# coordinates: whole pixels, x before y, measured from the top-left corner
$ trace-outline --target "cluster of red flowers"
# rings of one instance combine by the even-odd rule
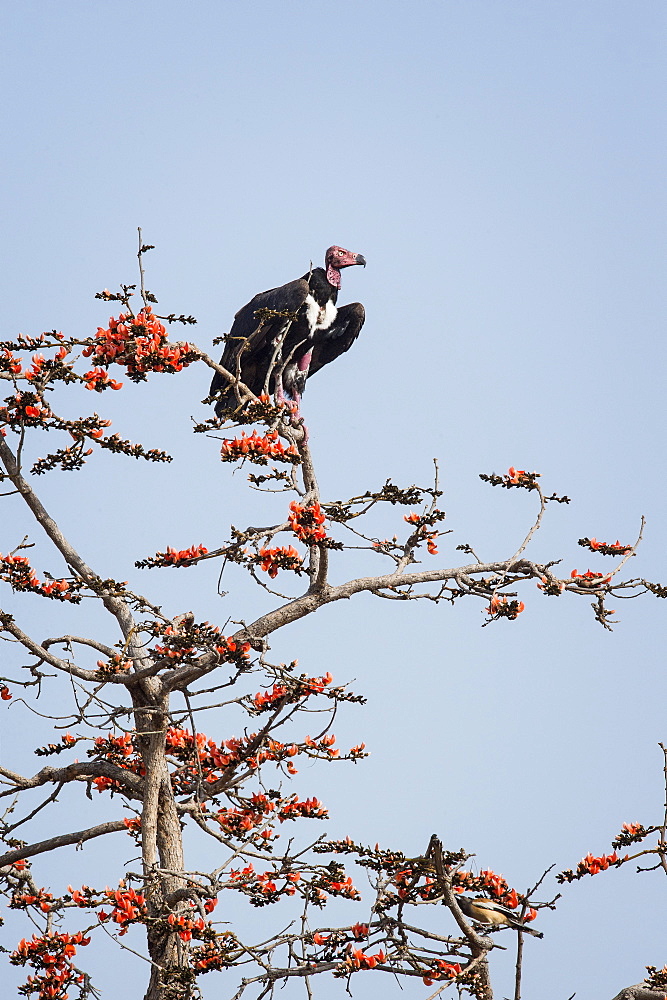
[[[493,618],[506,617],[511,620],[515,620],[519,614],[525,610],[525,606],[523,602],[516,600],[509,600],[507,597],[494,595],[486,609],[487,614]]]
[[[128,672],[132,666],[132,660],[124,660],[120,654],[115,654],[109,661],[97,660],[97,666],[99,673],[106,675],[113,675]]]
[[[461,967],[459,963],[450,963],[443,960],[436,960],[432,968],[427,975],[423,977],[424,985],[431,986],[435,980],[443,978],[453,979],[461,973]]]
[[[308,753],[308,749],[316,751],[316,757],[323,753],[330,759],[334,759],[339,756],[339,751],[332,748],[336,738],[332,733],[331,735],[321,737],[318,741],[313,740],[310,736],[306,736],[304,740],[304,752]]]
[[[263,747],[248,754],[247,748],[257,737],[253,732],[242,738],[233,738],[217,743],[198,732],[195,737],[186,729],[174,728],[167,730],[166,745],[172,755],[180,758],[186,766],[172,778],[177,785],[189,777],[194,780],[199,772],[192,759],[195,752],[201,769],[206,772],[209,784],[217,781],[224,769],[243,761],[245,765],[254,770],[265,762],[286,763],[288,773],[297,774],[291,760],[300,753],[314,758],[332,760],[340,756],[340,750],[332,748],[336,737],[331,735],[321,737],[318,742],[307,736],[302,744],[284,743],[268,738]],[[361,744],[350,749],[348,755],[352,760],[364,756],[365,745]],[[302,696],[297,689],[289,695],[292,702],[296,702]],[[251,809],[257,807],[258,800],[253,797],[250,804]]]
[[[15,357],[6,347],[0,354],[0,371],[5,371],[12,375],[22,376],[28,381],[38,381],[42,375],[42,370],[47,363],[52,368],[68,354],[70,349],[62,345],[56,353],[53,359],[48,362],[42,353],[35,354],[32,358],[32,368],[23,370],[21,361]],[[62,334],[56,335],[62,340]],[[40,339],[44,342],[44,334]]]
[[[331,894],[357,901],[362,897],[354,885],[350,876],[346,878],[338,880],[333,879],[329,881],[322,881],[322,886]]]
[[[415,891],[415,883],[413,876],[412,868],[407,868],[394,874],[393,881],[397,888],[397,893],[400,899],[407,899],[411,893]],[[435,884],[435,879],[429,876],[424,876],[423,884],[416,890],[417,893],[422,899],[427,900],[431,894],[432,888]]]
[[[35,754],[39,756],[46,756],[54,754],[58,754],[77,743],[78,739],[69,733],[63,735],[58,743],[50,743],[46,746],[43,746],[35,749]]]
[[[408,515],[404,515],[404,521],[415,526],[419,529],[415,532],[419,540],[427,540],[427,549],[430,554],[434,555],[438,553],[436,541],[438,535],[438,531],[428,531],[423,518],[418,514],[414,512]]]
[[[102,911],[98,914],[101,922],[112,920],[123,927],[121,934],[126,933],[126,924],[140,922],[147,916],[146,901],[144,895],[126,887],[123,882],[118,890],[107,889],[102,892],[91,889],[85,884],[80,890],[75,890],[72,886],[68,886],[71,900],[80,908],[96,908],[106,899],[114,904],[113,910],[109,913]],[[167,921],[183,940],[190,940],[194,936],[198,938],[206,925],[202,919],[194,920],[187,913],[182,915],[171,914]],[[211,898],[204,901],[204,909],[206,913],[211,913],[217,904],[217,898]],[[141,827],[139,818],[125,820],[127,827],[137,829]],[[195,904],[189,903],[192,908]]]
[[[247,663],[251,647],[249,642],[240,642],[231,637],[222,636],[219,626],[211,625],[207,622],[197,624],[193,622],[189,624],[170,624],[159,628],[156,633],[165,637],[166,645],[155,647],[155,652],[174,660],[180,660],[192,656],[196,650],[214,652],[219,656],[222,662],[236,663],[240,665]]]
[[[504,478],[503,485],[507,488],[511,488],[514,486],[522,487],[531,490],[538,488],[537,479],[541,478],[538,472],[529,472],[525,470],[516,469],[513,467],[509,467],[508,472]]]
[[[221,643],[214,647],[216,653],[228,662],[233,662],[242,663],[248,660],[251,647],[250,642],[239,642],[230,637],[228,638],[223,637]]]
[[[0,415],[10,424],[24,424],[28,426],[39,426],[48,418],[54,416],[42,397],[32,392],[20,392],[15,394],[11,401],[11,405],[6,409],[0,409]]]
[[[92,782],[95,785],[98,792],[102,792],[111,789],[118,791],[122,790],[119,782],[105,776],[99,776],[94,778]]]
[[[262,793],[254,793],[246,806],[242,808],[222,808],[212,816],[225,831],[236,836],[240,836],[258,828],[266,822],[268,817],[273,817],[281,823],[301,817],[320,819],[328,819],[328,812],[317,798],[299,800],[296,794],[284,799],[273,801]],[[273,835],[271,831],[267,830],[260,835],[266,840],[270,839]]]
[[[10,689],[7,685],[2,685],[0,688],[0,699],[8,701],[11,700],[12,696]]]
[[[132,733],[128,732],[120,736],[111,734],[107,737],[99,737],[95,739],[93,747],[88,751],[88,756],[92,758],[102,757],[118,766],[135,774],[142,775],[144,771],[143,761],[136,752]],[[115,791],[122,790],[119,782],[105,775],[101,775],[91,780],[99,793],[111,789]]]
[[[46,360],[43,354],[39,353],[34,355],[32,358],[32,368],[24,372],[25,378],[29,381],[38,380],[42,372],[42,369],[46,362]],[[58,352],[59,358],[63,358],[66,354],[68,350],[64,347],[61,347]]]
[[[171,913],[168,918],[168,922],[172,928],[184,942],[192,940],[193,935],[197,938],[199,938],[207,925],[202,918],[193,919],[189,916],[184,914],[178,915]]]
[[[634,823],[632,824],[623,824],[620,833],[616,836],[612,842],[612,847],[615,849],[632,844],[643,840],[646,836],[655,831],[656,827],[645,828],[641,823]]]
[[[329,686],[333,680],[333,676],[328,672],[320,677],[304,678],[301,682],[306,689],[308,694],[321,694],[325,687]]]
[[[298,539],[308,545],[316,545],[328,537],[326,531],[322,526],[325,521],[325,516],[318,502],[307,505],[302,505],[293,500],[290,504],[290,512],[288,519],[290,527]]]
[[[594,538],[583,538],[579,540],[579,544],[590,549],[592,551],[607,555],[625,555],[632,551],[632,546],[622,544],[618,539],[613,543],[599,542]]]
[[[503,876],[498,874],[491,870],[487,870],[481,869],[477,881],[481,882],[481,888],[487,889],[492,895],[510,909],[514,909],[518,904],[518,898],[515,890],[510,890],[507,882]],[[469,872],[470,876],[468,883],[476,877]]]
[[[122,763],[135,752],[133,737],[132,733],[127,732],[120,736],[110,735],[107,737],[97,737],[94,742],[94,749],[90,752],[95,755],[103,754],[109,759],[116,763]]]
[[[346,976],[352,972],[359,970],[373,969],[377,965],[385,962],[386,958],[385,952],[381,949],[374,955],[368,955],[363,950],[354,948],[348,944],[346,955],[342,965],[338,967],[334,973],[334,976],[339,977]]]
[[[252,863],[249,863],[243,870],[231,870],[229,886],[238,889],[249,896],[253,905],[261,906],[266,904],[275,902],[282,896],[293,896],[296,892],[295,883],[300,882],[301,876],[297,871],[289,873],[268,871],[261,873],[255,873]],[[278,877],[283,880],[283,884],[279,887],[277,881]]]
[[[313,694],[321,694],[325,688],[331,684],[333,676],[329,672],[321,677],[307,678],[303,676],[299,679],[297,685],[290,689],[284,684],[274,683],[272,691],[258,692],[252,700],[253,707],[257,710],[269,709],[275,702],[285,698],[289,693],[291,702],[305,698]]]
[[[12,353],[12,352],[5,348],[0,353],[0,370],[11,374],[20,375],[22,372],[22,366],[20,360],[16,359]]]
[[[114,390],[118,390],[122,387],[122,383],[116,381],[110,378],[107,372],[101,368],[97,367],[84,374],[83,379],[85,380],[87,389],[102,392],[105,388],[110,388]]]
[[[536,584],[537,588],[543,591],[546,595],[557,596],[561,594],[565,588],[565,582],[561,580],[551,580],[546,576],[541,576],[541,583]]]
[[[221,808],[213,817],[226,832],[237,836],[255,829],[263,824],[267,817],[272,815],[276,809],[276,804],[265,795],[261,793],[254,793],[248,805],[244,808]]]
[[[279,701],[287,695],[288,691],[287,687],[278,683],[274,683],[272,690],[265,692],[258,692],[252,700],[253,707],[257,710],[271,707],[277,701]]]
[[[271,896],[275,893],[285,896],[292,896],[297,892],[293,884],[301,879],[301,875],[297,872],[292,872],[288,875],[284,875],[285,883],[279,891],[277,883],[273,881],[276,876],[276,872],[264,872],[257,874],[257,880],[261,890],[265,896]]]
[[[185,647],[187,646],[173,647],[156,645],[154,648],[155,653],[162,657],[166,657],[175,661],[181,661],[190,659],[195,652],[194,647]]]
[[[166,732],[166,749],[191,767],[193,754],[198,758],[200,766],[208,773],[208,780],[213,783],[219,776],[216,772],[240,761],[243,757],[244,746],[252,740],[252,735],[243,739],[233,738],[223,741],[219,745],[213,740],[207,738],[205,734],[199,732],[193,736],[189,730],[172,727]],[[194,767],[192,773],[197,773]]]
[[[517,487],[532,490],[538,489],[538,485],[537,481],[540,477],[539,473],[510,467],[505,475],[489,474],[480,474],[480,478],[484,481],[488,482],[493,486],[509,489]],[[568,498],[558,498],[554,496],[547,499],[557,500],[560,502],[569,502]]]
[[[607,583],[611,578],[610,574],[596,573],[589,569],[584,573],[580,574],[575,568],[570,575],[572,579],[586,586],[596,585],[602,582]]]
[[[578,863],[576,871],[568,870],[559,873],[556,877],[557,881],[561,883],[566,882],[570,883],[587,875],[596,875],[601,871],[605,871],[611,866],[619,866],[628,860],[628,856],[620,858],[615,850],[612,854],[596,857],[590,853],[588,854]]]
[[[106,890],[106,898],[114,904],[110,914],[100,910],[98,916],[100,921],[104,922],[110,920],[122,926],[119,936],[126,934],[129,924],[145,921],[147,910],[145,896],[132,889],[122,888],[118,890]]]
[[[10,584],[14,590],[34,593],[54,599],[77,603],[80,599],[74,591],[73,584],[64,579],[52,580],[48,583],[39,581],[27,558],[19,556],[10,555],[4,556],[0,555],[0,577]]]
[[[285,800],[278,813],[278,818],[281,823],[287,820],[294,820],[301,816],[311,818],[320,819],[324,819],[328,818],[328,811],[317,798],[312,798],[299,801],[296,793]]]
[[[15,893],[12,898],[11,904],[11,908],[18,909],[24,909],[30,906],[34,906],[40,909],[44,913],[49,913],[53,906],[53,895],[43,888],[34,893]]]
[[[256,558],[262,570],[268,573],[271,578],[275,578],[280,569],[292,570],[298,573],[302,571],[303,567],[303,562],[302,558],[293,546],[282,546],[284,547],[266,548],[261,548]]]
[[[239,459],[248,459],[256,464],[263,465],[267,464],[268,459],[296,464],[300,459],[297,449],[291,443],[288,447],[281,441],[277,431],[272,431],[263,436],[254,431],[247,437],[243,431],[240,438],[226,439],[222,442],[221,453],[222,461],[235,461]]]
[[[98,904],[98,900],[94,897],[100,893],[86,885],[83,885],[80,890],[76,890],[70,885],[68,885],[68,891],[72,900],[77,907],[84,908],[93,907]]]
[[[146,306],[134,317],[120,313],[118,319],[110,317],[108,329],[99,327],[96,334],[96,343],[83,349],[84,357],[93,356],[98,363],[107,366],[113,362],[126,366],[129,376],[143,378],[148,371],[173,373],[180,371],[194,361],[196,356],[188,343],[172,345],[168,343],[165,327],[154,315],[150,306]]]
[[[613,854],[596,857],[589,853],[585,858],[580,861],[577,870],[585,874],[589,874],[594,875],[606,869],[611,865],[617,864],[619,860],[618,856],[615,851]]]
[[[191,954],[191,959],[192,967],[198,972],[204,974],[211,971],[219,971],[226,967],[228,963],[223,953],[218,946],[216,942],[208,941],[201,947],[194,950]]]
[[[170,727],[165,734],[165,742],[167,750],[191,750],[196,747],[199,750],[204,747],[207,741],[207,737],[202,733],[196,733],[194,737],[188,729],[183,729],[174,727]]]
[[[188,565],[191,561],[207,554],[208,550],[203,544],[191,546],[188,550],[177,550],[168,546],[165,553],[157,552],[155,556],[150,561],[152,566]]]
[[[84,947],[89,944],[90,938],[85,938],[81,931],[73,934],[61,933],[34,935],[31,940],[22,939],[10,957],[10,962],[15,965],[30,965],[41,973],[36,976],[29,976],[25,985],[19,988],[19,992],[27,995],[36,994],[37,1000],[67,1000],[66,987],[84,982],[84,976],[73,968],[71,958],[76,954],[78,946]]]
[[[252,733],[240,738],[233,738],[217,743],[198,732],[195,737],[186,729],[169,728],[166,735],[166,745],[172,755],[180,758],[186,767],[172,777],[176,785],[190,777],[193,781],[199,772],[192,759],[195,752],[201,769],[206,772],[208,783],[214,783],[221,775],[221,771],[242,761],[253,770],[268,761],[279,763],[287,761],[287,770],[296,774],[290,759],[301,752],[313,757],[333,759],[340,753],[330,748],[336,737],[326,735],[316,742],[307,737],[302,745],[282,743],[268,738],[265,746],[250,753],[246,750],[256,739],[256,734]],[[361,756],[364,749],[362,745],[349,751],[352,757]],[[253,796],[250,808],[256,808],[259,801]]]

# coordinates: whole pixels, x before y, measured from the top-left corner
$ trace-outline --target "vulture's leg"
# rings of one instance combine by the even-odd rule
[[[288,401],[284,391],[282,374],[282,368],[279,368],[274,374],[274,397],[276,405],[280,406],[283,405],[287,405]]]
[[[308,441],[308,431],[300,412],[300,408],[301,396],[305,388],[313,352],[312,348],[298,359],[297,368],[297,375],[293,389],[291,394],[295,404],[294,415],[294,422],[302,424],[304,432],[304,442]]]

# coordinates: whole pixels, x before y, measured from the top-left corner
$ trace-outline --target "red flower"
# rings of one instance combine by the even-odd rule
[[[269,574],[272,579],[277,576],[279,569],[286,569],[300,572],[303,566],[303,561],[297,550],[291,547],[261,548],[257,557],[261,569]]]
[[[293,500],[290,504],[290,512],[288,519],[291,528],[297,538],[308,545],[315,545],[327,538],[326,530],[322,526],[325,521],[325,516],[318,502],[308,505],[302,505]]]
[[[525,610],[525,606],[523,602],[516,600],[509,600],[506,596],[493,596],[489,605],[486,610],[488,615],[493,618],[506,617],[511,620],[515,620],[519,614]]]
[[[575,569],[571,571],[571,579],[582,581],[584,585],[589,585],[594,582],[608,582],[611,578],[610,574],[596,573],[588,569],[585,573],[581,574]]]
[[[513,889],[508,893],[503,896],[502,902],[506,907],[510,909],[514,909],[518,907],[519,901],[518,896],[515,889]]]
[[[239,459],[247,459],[259,465],[266,465],[269,458],[279,461],[294,463],[299,462],[299,455],[294,445],[285,446],[280,439],[277,431],[268,432],[265,436],[259,436],[255,430],[247,437],[243,431],[240,438],[226,439],[222,442],[221,453],[222,461],[235,461]]]
[[[189,344],[169,344],[164,326],[153,314],[150,306],[146,306],[135,316],[120,314],[117,320],[111,316],[107,330],[99,326],[95,338],[95,344],[85,347],[82,353],[86,357],[94,356],[95,360],[104,365],[115,363],[125,365],[129,376],[141,381],[148,371],[165,372],[178,372],[193,362],[196,355],[192,352]],[[110,388],[120,388],[120,383],[108,382]]]

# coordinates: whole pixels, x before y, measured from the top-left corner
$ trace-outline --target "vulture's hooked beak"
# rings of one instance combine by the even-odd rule
[[[363,255],[359,254],[355,254],[355,263],[359,265],[363,265],[365,267],[367,262]]]

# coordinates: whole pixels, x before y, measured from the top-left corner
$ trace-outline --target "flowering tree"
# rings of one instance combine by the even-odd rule
[[[0,609],[0,634],[31,660],[20,672],[0,678],[0,698],[8,702],[20,691],[25,705],[34,708],[45,685],[62,682],[71,693],[71,709],[53,724],[67,731],[34,752],[49,759],[35,775],[0,767],[1,797],[9,804],[2,821],[1,885],[11,907],[31,920],[32,935],[9,947],[9,961],[28,970],[21,993],[44,1000],[96,994],[78,956],[104,930],[120,942],[132,929],[135,949],[142,930],[150,966],[147,1000],[196,997],[199,977],[214,971],[233,978],[235,995],[265,996],[281,981],[301,979],[310,997],[318,977],[329,974],[348,983],[361,969],[421,980],[438,993],[450,985],[481,1000],[493,997],[489,962],[494,930],[511,927],[518,931],[516,998],[520,996],[522,938],[541,907],[553,907],[558,899],[536,900],[540,884],[521,894],[491,870],[469,871],[466,852],[445,850],[437,837],[425,835],[423,856],[407,858],[397,846],[297,837],[279,845],[281,828],[327,817],[323,803],[285,790],[300,760],[359,761],[365,756],[364,744],[340,751],[329,726],[343,704],[364,699],[328,673],[310,676],[270,656],[269,636],[327,604],[365,592],[393,601],[483,601],[487,624],[523,614],[522,587],[537,585],[547,598],[568,594],[591,600],[596,621],[610,629],[609,596],[649,591],[667,597],[662,586],[620,574],[639,544],[580,539],[583,548],[615,560],[608,571],[556,573],[557,561],[537,564],[525,553],[549,506],[569,499],[542,491],[538,474],[516,469],[481,477],[492,486],[529,491],[536,497],[536,517],[518,551],[485,563],[467,546],[459,546],[468,561],[450,569],[436,565],[443,519],[438,478],[428,487],[385,485],[344,500],[320,497],[308,434],[291,405],[252,392],[193,343],[168,340],[167,326],[194,323],[193,317],[155,314],[156,298],[144,288],[142,257],[150,247],[139,245],[141,285],[98,294],[118,315],[83,340],[56,331],[0,343],[0,375],[9,389],[0,412],[0,457],[6,494],[18,494],[67,572],[55,576],[30,564],[27,540],[12,539],[4,522],[0,579],[26,597],[26,616],[20,621]],[[61,399],[122,388],[122,378],[143,384],[150,374],[175,374],[195,363],[219,372],[234,387],[238,406],[195,427],[195,432],[225,435],[218,453],[223,462],[258,465],[250,485],[276,494],[277,521],[270,526],[233,529],[224,545],[167,549],[136,561],[138,569],[193,568],[205,560],[240,564],[267,593],[267,611],[230,632],[190,611],[171,617],[151,600],[89,566],[46,509],[33,484],[39,474],[80,469],[100,449],[153,462],[170,462],[169,454],[122,439],[99,414],[65,417]],[[131,837],[141,847],[140,871],[116,873],[114,888],[77,884],[76,873],[45,888],[40,861],[62,847],[116,835]],[[82,634],[38,637],[30,633],[29,595],[71,606],[92,601],[104,608],[118,639],[112,645],[87,631],[82,613]],[[114,802],[118,818],[81,829],[60,830],[44,840],[30,838],[31,822],[68,787]],[[214,918],[232,893],[256,907],[287,909],[275,933],[263,928],[251,942]],[[329,555],[352,546],[365,551],[370,575],[329,583]],[[202,872],[187,837],[191,828],[205,833],[227,853],[216,868]],[[447,906],[453,917],[451,934],[436,934],[410,916],[417,906]],[[61,445],[24,468],[25,439],[45,430],[63,438]],[[383,507],[406,509],[392,538],[376,537],[372,516]],[[326,907],[335,898],[359,902],[358,920],[343,924],[326,921]],[[626,861],[615,854],[588,858],[561,879],[569,881]],[[489,931],[470,922],[468,893],[492,902]],[[661,830],[658,854],[665,867],[663,827],[624,827],[615,848]],[[197,713],[214,703],[221,707],[219,730],[208,736],[197,729]],[[373,897],[362,901],[348,862],[367,870]],[[308,735],[306,723],[314,707],[325,715],[316,735]],[[664,985],[655,970],[643,988],[647,997]]]

